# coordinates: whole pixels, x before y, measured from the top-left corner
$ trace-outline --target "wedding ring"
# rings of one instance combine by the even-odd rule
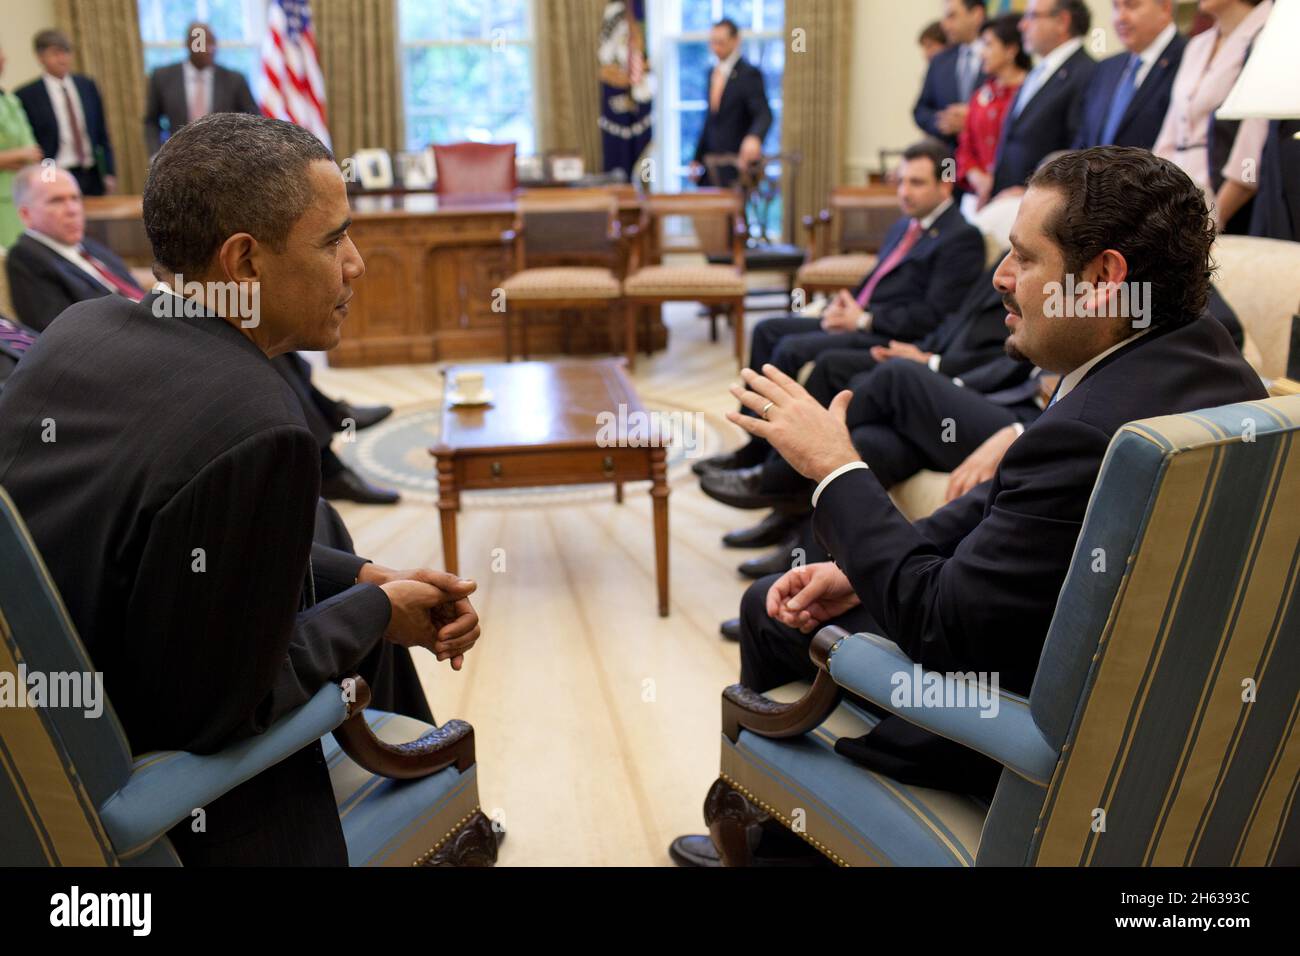
[[[763,408],[759,415],[765,420],[768,420],[768,413],[770,409],[775,405],[774,401],[769,401]]]

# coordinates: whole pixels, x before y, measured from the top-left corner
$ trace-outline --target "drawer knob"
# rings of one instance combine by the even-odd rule
[[[610,456],[604,456],[602,463],[603,471],[608,475],[613,473],[615,469],[614,459]]]
[[[491,473],[494,478],[500,478],[503,472],[503,467],[500,461],[492,461],[490,468]]]

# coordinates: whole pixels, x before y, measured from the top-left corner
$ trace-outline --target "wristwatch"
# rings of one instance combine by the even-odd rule
[[[863,311],[859,316],[857,320],[857,331],[868,331],[872,324],[873,317],[871,311]]]

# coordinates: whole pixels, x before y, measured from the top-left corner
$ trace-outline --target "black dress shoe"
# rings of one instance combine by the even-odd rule
[[[700,484],[701,490],[710,497],[724,504],[743,509],[771,508],[783,512],[806,512],[808,505],[808,496],[805,492],[789,493],[770,493],[761,491],[763,466],[759,466],[732,471],[707,473],[701,477]]]
[[[800,514],[775,512],[768,515],[757,524],[750,527],[727,533],[722,539],[724,546],[732,548],[755,548],[771,546],[785,541],[793,529],[798,526],[804,516]]]
[[[712,456],[693,463],[691,467],[694,474],[699,476],[718,471],[729,471],[761,464],[767,454],[766,444],[751,442],[734,451]]]
[[[791,569],[793,563],[794,551],[800,544],[798,537],[792,537],[767,554],[762,556],[744,561],[738,567],[738,572],[746,578],[757,580],[775,574],[782,574]]]
[[[724,639],[738,642],[740,639],[740,618],[733,618],[725,621],[720,625],[720,634]]]
[[[332,500],[346,500],[366,504],[394,504],[401,500],[398,492],[371,485],[349,468],[344,468],[341,472],[321,482],[321,497]]]
[[[721,859],[709,835],[683,835],[673,840],[669,847],[669,855],[676,865],[686,867],[721,867]]]
[[[347,419],[351,419],[354,424],[355,429],[360,430],[370,427],[389,417],[394,410],[388,405],[366,406],[352,406],[345,402],[340,402],[338,406],[339,416],[339,428],[340,430]]]

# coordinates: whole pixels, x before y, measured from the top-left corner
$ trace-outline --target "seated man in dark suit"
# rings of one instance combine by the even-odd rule
[[[1012,249],[994,280],[1008,307],[1008,353],[1062,377],[1048,407],[1008,448],[992,478],[920,522],[910,523],[895,509],[875,473],[856,453],[843,421],[852,393],[839,393],[828,410],[777,368],[743,372],[749,390],[732,389],[760,417],[728,416],[747,431],[764,436],[801,474],[818,484],[813,496],[815,533],[832,559],[753,584],[742,603],[741,681],[759,692],[814,673],[807,649],[811,633],[827,623],[886,636],[925,669],[994,672],[1009,692],[1027,695],[1101,462],[1114,433],[1129,421],[1266,397],[1261,383],[1219,323],[1205,313],[1214,229],[1201,189],[1175,165],[1136,148],[1107,147],[1069,153],[1036,172],[1011,232]],[[990,797],[1001,769],[989,759],[872,707],[883,718],[865,737],[838,741],[837,751],[899,781]],[[681,837],[671,851],[682,864],[711,865],[718,857],[708,837]],[[1061,308],[1060,287],[1072,278],[1090,285],[1079,299],[1084,317]]]
[[[1115,5],[1114,23],[1118,37],[1127,50],[1098,63],[1084,96],[1081,126],[1073,144],[1076,149],[1107,145],[1135,146],[1149,149],[1154,145],[1167,112],[1174,78],[1178,71],[1186,43],[1173,22],[1173,0],[1126,0]]]
[[[85,235],[84,210],[78,185],[67,172],[42,166],[26,167],[15,176],[14,200],[26,230],[9,252],[6,264],[13,302],[20,320],[40,332],[73,303],[116,293],[137,302],[147,296],[124,262],[109,248]],[[400,500],[398,493],[371,485],[338,458],[329,446],[333,435],[351,422],[354,429],[366,428],[384,419],[392,410],[386,406],[358,407],[325,397],[310,381],[310,366],[293,352],[273,358],[273,364],[302,400],[304,414],[321,447],[322,491],[324,497],[387,505]]]
[[[915,344],[895,341],[865,349],[832,349],[820,354],[806,383],[807,390],[826,406],[842,388],[851,388],[868,378],[868,372],[883,364],[920,364],[921,369],[939,372],[946,381],[994,360],[1005,361],[1003,346],[1006,336],[1005,313],[1000,294],[991,286],[996,265],[989,267],[971,287],[960,307],[945,318],[938,328]],[[799,481],[792,481],[778,454],[770,448],[764,462],[748,468],[725,470],[704,466],[700,488],[713,499],[740,508],[772,507],[793,519],[807,513],[807,494]]]
[[[149,78],[144,120],[146,144],[150,156],[155,155],[161,144],[165,119],[167,132],[172,134],[187,123],[211,112],[241,112],[255,115],[260,112],[243,75],[214,63],[218,39],[208,25],[195,22],[187,27],[185,37],[188,58],[181,62],[157,68]]]
[[[985,0],[945,0],[941,26],[948,45],[930,60],[921,92],[913,109],[914,121],[925,133],[943,141],[952,149],[956,148],[959,134],[965,123],[969,101],[983,81],[981,59],[978,40],[987,20]]]
[[[940,324],[942,318],[956,310],[984,267],[985,249],[982,235],[962,215],[953,198],[952,156],[945,146],[934,140],[926,140],[907,149],[900,168],[898,194],[903,216],[889,230],[876,265],[854,291],[840,290],[818,319],[791,315],[765,319],[753,327],[749,367],[754,370],[770,362],[793,377],[803,365],[828,350],[853,348],[864,350],[896,340],[910,342],[923,338]],[[760,464],[767,454],[766,443],[754,439],[738,451],[697,462],[693,467],[697,475],[712,470],[728,470]]]
[[[1022,188],[1039,163],[1052,152],[1070,149],[1077,139],[1082,122],[1084,97],[1097,64],[1082,45],[1091,25],[1091,14],[1082,0],[1030,0],[1020,23],[1026,51],[1040,58],[1023,83],[1007,117],[994,166],[991,192],[995,198],[1005,190]]]
[[[41,77],[13,91],[25,110],[37,143],[47,159],[71,173],[86,196],[116,192],[115,163],[102,100],[97,84],[89,77],[71,73],[72,43],[61,31],[48,29],[39,32],[34,39],[35,53],[44,70]]]
[[[313,541],[318,512],[319,452],[297,398],[271,366],[272,355],[334,348],[364,265],[347,232],[350,214],[343,177],[324,145],[296,124],[240,114],[214,114],[187,126],[161,148],[144,187],[144,219],[160,284],[142,303],[107,295],[73,305],[41,335],[0,394],[0,479],[23,515],[110,695],[134,752],[174,748],[207,754],[264,729],[326,685],[354,673],[373,678],[394,646],[424,646],[458,670],[480,631],[468,598],[474,584],[433,570],[393,571]],[[207,806],[207,832],[195,833],[185,822],[169,833],[184,863],[345,863],[348,855],[320,743],[313,744]],[[254,288],[261,296],[252,316],[229,304],[251,300]],[[40,429],[56,422],[57,440],[42,441]]]
[[[707,79],[708,109],[695,150],[691,173],[697,182],[705,182],[705,157],[711,154],[737,154],[739,168],[746,168],[761,157],[763,140],[771,126],[772,118],[766,95],[761,71],[741,57],[741,40],[736,23],[724,18],[712,27],[709,40],[710,48],[717,60]],[[718,181],[709,185],[729,186],[737,179],[737,167],[723,166],[717,169]]]

